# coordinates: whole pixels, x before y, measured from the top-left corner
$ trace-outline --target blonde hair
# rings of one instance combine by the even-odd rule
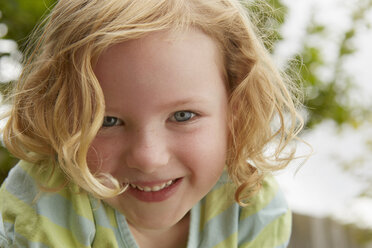
[[[90,172],[86,160],[87,151],[102,123],[105,105],[102,91],[92,68],[103,50],[113,44],[139,38],[151,32],[165,30],[180,32],[192,27],[200,29],[216,41],[223,55],[230,107],[229,124],[231,133],[229,143],[227,161],[229,176],[237,184],[236,200],[240,203],[249,196],[257,192],[263,175],[267,172],[285,167],[293,159],[294,150],[286,154],[284,150],[302,127],[291,92],[294,88],[274,66],[267,51],[255,33],[246,11],[237,0],[144,0],[140,1],[126,0],[60,0],[46,20],[41,34],[31,51],[12,98],[13,105],[8,122],[4,130],[4,141],[10,152],[21,159],[44,166],[50,165],[59,166],[70,179],[82,188],[101,198],[112,197],[124,190],[112,176],[101,174],[94,175]],[[273,157],[264,152],[271,141],[277,141]],[[272,122],[278,116],[280,121],[279,127],[274,131]],[[107,187],[102,183],[106,180],[110,180],[114,187]],[[285,116],[289,116],[289,124],[285,120]]]

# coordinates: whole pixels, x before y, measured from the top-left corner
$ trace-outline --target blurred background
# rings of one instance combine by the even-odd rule
[[[312,156],[302,165],[303,160],[296,161],[285,170],[275,174],[287,197],[294,214],[293,231],[290,248],[372,248],[372,96],[372,0],[267,0],[254,6],[251,1],[247,1],[247,9],[259,16],[256,23],[267,40],[265,44],[281,68],[297,78],[305,92],[305,98],[303,112],[307,125],[301,135],[314,149]],[[56,0],[0,0],[0,88],[1,96],[7,95],[7,85],[16,82],[22,68],[23,52],[27,46],[29,34]],[[17,161],[0,145],[0,183],[4,180],[9,170]],[[308,146],[299,143],[298,155],[311,153]],[[2,104],[0,111],[6,110],[6,105]]]

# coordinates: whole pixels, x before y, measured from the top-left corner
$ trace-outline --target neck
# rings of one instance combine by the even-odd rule
[[[168,228],[158,229],[147,229],[135,227],[128,223],[130,229],[136,241],[140,248],[177,248],[186,247],[187,243],[189,229],[190,219],[190,213],[187,213],[180,221],[173,226]]]

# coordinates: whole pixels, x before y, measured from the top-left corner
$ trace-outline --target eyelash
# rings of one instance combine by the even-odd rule
[[[186,122],[191,120],[197,116],[197,114],[191,111],[188,111],[184,110],[182,111],[178,111],[172,114],[169,118],[172,122],[176,122],[181,123]],[[105,128],[122,125],[124,124],[124,122],[118,118],[113,116],[105,116],[102,125],[102,127]],[[182,115],[178,117],[185,117],[185,113],[187,113],[187,119],[183,120],[177,120],[176,117],[177,119],[177,115]],[[112,122],[108,124],[107,123],[107,122]]]

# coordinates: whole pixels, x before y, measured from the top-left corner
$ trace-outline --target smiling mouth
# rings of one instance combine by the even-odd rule
[[[131,188],[141,190],[139,191],[150,192],[156,192],[164,189],[170,186],[176,182],[178,180],[176,179],[172,180],[170,180],[162,184],[153,186],[152,187],[146,186],[140,186],[133,184],[129,184]]]

